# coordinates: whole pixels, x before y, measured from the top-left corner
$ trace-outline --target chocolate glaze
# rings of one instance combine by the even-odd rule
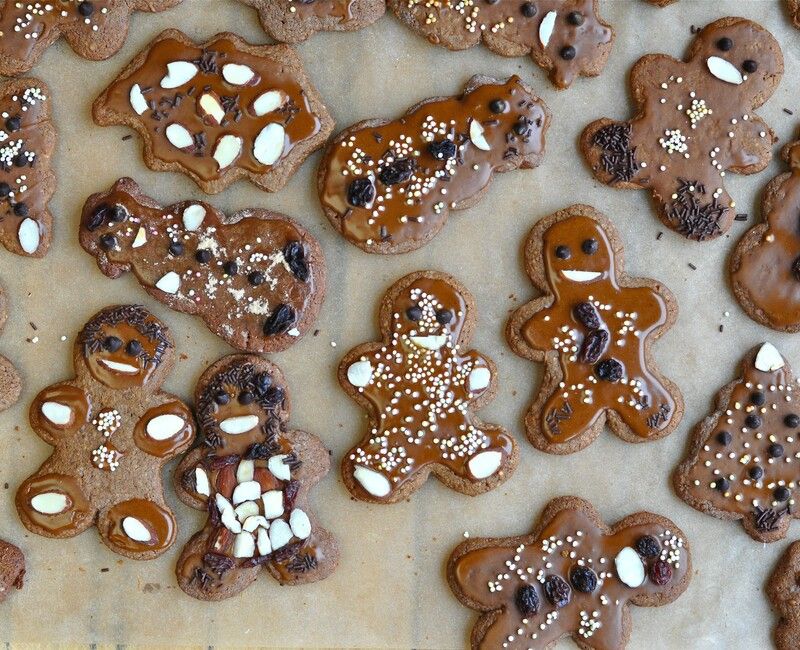
[[[473,608],[497,614],[480,639],[473,638],[473,648],[544,648],[565,636],[572,636],[576,642],[591,648],[623,648],[629,635],[629,604],[660,604],[671,601],[686,585],[680,585],[690,570],[690,556],[681,532],[668,520],[645,513],[633,515],[615,526],[612,531],[599,529],[594,519],[581,510],[562,509],[543,526],[538,534],[525,538],[474,540],[480,548],[461,554],[457,551],[449,566],[457,594]],[[653,536],[659,543],[656,557],[646,557],[634,552],[632,562],[639,561],[644,567],[644,580],[638,587],[631,587],[620,579],[615,560],[624,548],[633,549],[643,536]],[[545,593],[544,581],[556,575],[570,585],[570,601],[565,607],[556,607]],[[597,579],[597,587],[589,593],[578,591],[570,575],[577,567],[591,568]],[[520,588],[533,586],[538,596],[539,611],[523,613],[517,601]],[[650,576],[651,567],[658,561],[667,562],[672,576],[665,585],[655,584]],[[637,516],[643,518],[644,522],[636,523]]]
[[[103,538],[108,541],[111,547],[124,549],[132,553],[140,552],[143,545],[154,551],[164,551],[174,542],[177,532],[175,519],[170,511],[144,499],[133,499],[113,506],[105,513],[101,513],[98,525],[101,529]],[[143,542],[134,540],[123,530],[123,522],[129,517],[133,517],[143,524],[147,531],[151,536],[149,540]]]
[[[353,0],[287,0],[287,11],[304,18],[312,16],[321,17],[331,17],[340,18],[344,21],[352,20],[353,16],[352,11]]]
[[[321,167],[320,194],[323,205],[336,226],[348,240],[369,252],[381,252],[385,243],[402,253],[426,244],[443,226],[450,210],[471,206],[488,186],[495,173],[537,164],[544,151],[544,136],[549,124],[549,111],[542,101],[532,95],[516,75],[504,83],[470,82],[463,96],[424,101],[398,120],[379,123],[367,122],[348,129],[328,148]],[[374,197],[365,205],[354,204],[349,194],[356,179],[367,179],[372,185]],[[384,176],[405,161],[414,167],[412,173],[399,183]],[[472,122],[480,124],[488,151],[471,140]],[[452,144],[452,150],[437,157],[431,146]],[[499,102],[499,110],[492,110],[493,102]]]

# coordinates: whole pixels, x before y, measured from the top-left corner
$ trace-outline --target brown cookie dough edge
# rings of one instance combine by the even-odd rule
[[[5,357],[0,355],[0,411],[9,408],[17,402],[20,396],[22,388],[22,382],[18,372],[11,361]],[[0,284],[0,332],[4,328],[8,315],[8,302],[4,287]]]
[[[797,593],[797,576],[800,571],[800,541],[796,541],[787,547],[770,576],[765,586],[765,591],[771,607],[779,619],[773,633],[773,639],[778,650],[793,650],[800,647],[800,600]]]
[[[10,595],[12,588],[21,589],[23,588],[26,569],[25,562],[25,558],[21,550],[15,546],[0,539],[0,604]]]

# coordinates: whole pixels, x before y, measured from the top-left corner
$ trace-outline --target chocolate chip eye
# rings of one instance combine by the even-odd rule
[[[592,238],[582,241],[581,248],[584,253],[588,255],[591,255],[597,252],[598,248],[599,248],[597,240]]]
[[[748,73],[754,73],[758,70],[758,65],[756,61],[748,59],[743,62],[743,69]]]
[[[107,218],[110,223],[117,223],[125,221],[127,217],[127,212],[124,207],[119,205],[115,205],[109,209]]]
[[[104,339],[103,344],[104,349],[110,352],[115,352],[122,347],[122,340],[117,337],[113,336],[109,336]]]
[[[141,344],[137,339],[132,339],[126,346],[126,353],[130,356],[134,357],[138,356],[143,352],[143,348]]]
[[[422,317],[423,311],[419,306],[415,305],[406,310],[406,315],[408,319],[414,322],[418,322]]]
[[[219,405],[227,405],[230,401],[230,396],[225,392],[220,392],[215,394],[213,400]]]
[[[531,2],[525,2],[521,4],[520,10],[523,16],[530,18],[536,16],[538,11],[536,6]]]
[[[234,261],[228,261],[223,264],[223,269],[227,275],[232,276],[237,275],[238,271],[238,264]]]
[[[239,403],[243,405],[249,405],[255,401],[255,397],[253,393],[248,391],[244,391],[239,394],[238,399]]]
[[[445,325],[451,322],[453,318],[453,313],[449,310],[443,310],[445,309],[436,311],[436,319],[440,324]]]
[[[732,49],[733,45],[733,41],[727,37],[723,37],[718,40],[716,44],[717,48],[722,51],[726,52]]]
[[[567,16],[567,22],[572,25],[577,26],[581,26],[584,22],[584,15],[577,11],[571,11]]]
[[[184,251],[184,247],[182,243],[178,242],[172,242],[168,249],[170,254],[177,257],[183,255]]]
[[[104,251],[109,251],[115,248],[117,244],[117,240],[115,236],[110,234],[103,234],[99,240],[100,246]]]
[[[562,59],[567,60],[573,60],[576,56],[576,49],[572,46],[569,45],[564,47],[560,51],[560,55]]]
[[[502,99],[495,99],[490,102],[489,107],[491,112],[497,114],[502,113],[506,111],[508,105],[506,101]]]
[[[212,259],[213,255],[212,251],[209,249],[201,249],[196,251],[195,258],[199,263],[204,264],[208,263]]]
[[[571,251],[569,247],[564,245],[560,245],[556,247],[555,252],[557,258],[563,260],[569,259],[571,256]]]

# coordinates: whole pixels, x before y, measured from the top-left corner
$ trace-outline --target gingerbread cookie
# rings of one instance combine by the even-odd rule
[[[257,10],[261,24],[269,36],[275,40],[288,43],[294,43],[304,41],[318,31],[355,31],[367,26],[378,20],[384,14],[386,7],[386,0],[239,0]]]
[[[180,4],[181,0],[57,0],[49,2],[42,0],[6,0],[0,10],[0,75],[11,76],[26,72],[34,66],[47,48],[63,36],[76,54],[90,60],[101,60],[109,58],[122,48],[126,38],[131,14],[135,11],[160,12]]]
[[[329,146],[319,170],[318,189],[325,213],[332,225],[352,243],[369,253],[402,253],[417,249],[432,239],[443,227],[451,210],[462,210],[476,205],[486,192],[495,173],[537,167],[543,157],[551,112],[516,75],[504,82],[476,75],[468,83],[462,96],[428,99],[414,106],[398,121],[368,120],[354,125],[340,134]]]
[[[72,353],[76,377],[43,389],[32,402],[29,415],[33,431],[56,449],[37,471],[20,486],[15,499],[21,522],[32,532],[48,537],[69,538],[96,524],[102,541],[113,551],[133,559],[151,559],[165,552],[176,539],[176,520],[164,498],[160,468],[191,445],[196,430],[190,409],[174,395],[159,391],[174,362],[174,346],[169,330],[142,306],[128,305],[108,307],[96,314],[79,333]]]
[[[632,625],[630,606],[661,606],[672,602],[684,592],[691,578],[691,554],[685,535],[669,519],[647,512],[637,512],[608,527],[590,503],[577,497],[559,497],[548,503],[532,533],[511,538],[477,538],[464,541],[454,550],[446,567],[450,588],[462,604],[481,613],[471,635],[471,648],[551,648],[559,638],[570,636],[582,648],[624,648],[630,638]]]
[[[623,246],[612,223],[598,211],[586,205],[574,205],[539,221],[531,231],[525,247],[526,270],[536,288],[545,295],[516,309],[507,325],[507,337],[513,350],[521,356],[545,364],[545,373],[539,392],[525,419],[528,436],[534,446],[549,453],[566,454],[584,449],[599,435],[607,421],[613,432],[627,442],[644,442],[662,438],[675,430],[684,412],[679,388],[659,373],[651,353],[651,345],[675,323],[678,305],[669,290],[656,280],[630,277],[624,271]]]
[[[218,193],[240,178],[247,178],[263,190],[273,192],[282,188],[299,165],[326,141],[333,128],[333,122],[317,91],[310,83],[294,50],[284,45],[253,46],[231,33],[220,33],[198,46],[179,30],[170,29],[163,32],[123,70],[117,78],[93,103],[94,122],[102,126],[122,124],[135,129],[144,140],[144,159],[149,168],[158,171],[179,171],[188,175],[207,193]]]
[[[800,140],[784,146],[783,157],[790,163],[791,171],[780,175],[769,183],[762,198],[762,211],[765,221],[753,227],[742,237],[733,253],[730,264],[730,276],[733,290],[738,302],[751,318],[764,325],[780,331],[795,332],[800,331],[800,233],[797,222],[800,211]]]
[[[369,428],[360,445],[347,452],[341,464],[344,484],[357,499],[379,503],[393,503],[406,498],[421,486],[431,472],[450,488],[469,495],[484,493],[509,479],[519,459],[515,442],[502,427],[481,422],[473,412],[493,400],[497,386],[497,372],[492,360],[475,351],[465,351],[476,324],[476,304],[467,289],[447,274],[426,270],[405,276],[390,287],[381,304],[379,318],[382,342],[362,344],[348,353],[339,366],[338,376],[341,386],[369,415]]]
[[[720,519],[740,520],[747,534],[757,541],[772,542],[785,537],[791,520],[800,516],[795,509],[795,490],[799,485],[796,466],[800,453],[796,438],[800,420],[800,407],[794,403],[798,388],[788,364],[772,344],[765,343],[749,351],[743,360],[741,377],[724,386],[716,396],[715,411],[696,425],[691,435],[687,455],[674,474],[674,486],[679,496],[695,509]]]
[[[11,361],[0,354],[0,411],[3,411],[10,407],[17,402],[21,393],[22,384],[18,373]],[[0,332],[4,328],[8,314],[7,298],[4,289],[0,285]]]
[[[0,242],[7,250],[20,255],[40,258],[45,255],[49,247],[52,235],[52,218],[47,205],[56,187],[55,176],[50,166],[56,141],[56,131],[50,119],[50,93],[48,87],[38,79],[26,78],[6,81],[0,84]]]
[[[773,637],[777,650],[796,650],[800,645],[800,582],[798,582],[800,575],[800,542],[795,542],[787,548],[769,579],[766,586],[766,592],[771,605],[780,618],[778,625],[775,629]]]
[[[800,0],[785,0],[786,4],[787,10],[794,26],[800,30]]]
[[[209,329],[236,348],[254,352],[272,352],[286,349],[304,335],[316,319],[325,294],[326,272],[321,246],[308,232],[286,216],[261,209],[242,210],[228,217],[207,203],[184,201],[164,208],[144,194],[133,179],[122,178],[108,191],[91,196],[85,204],[80,229],[80,241],[83,248],[97,259],[98,265],[107,276],[116,278],[131,270],[149,294],[176,310],[201,316]]]
[[[606,64],[614,39],[614,30],[600,18],[598,0],[538,0],[534,1],[500,0],[465,3],[461,0],[388,0],[388,5],[401,21],[432,43],[453,50],[464,50],[482,42],[492,51],[503,56],[516,57],[530,55],[536,64],[549,71],[550,80],[558,89],[566,89],[579,76],[598,76]]]
[[[670,228],[689,239],[700,241],[720,236],[728,230],[735,216],[735,204],[724,188],[725,173],[751,174],[762,170],[771,160],[771,147],[777,139],[774,133],[754,111],[770,97],[780,82],[783,71],[783,58],[779,44],[772,35],[758,24],[741,18],[723,18],[707,26],[697,34],[684,62],[665,55],[646,55],[634,65],[629,79],[638,113],[630,121],[618,122],[603,118],[588,125],[581,136],[581,148],[596,178],[614,188],[649,188],[660,219]]]
[[[252,355],[230,355],[211,365],[199,380],[194,396],[203,444],[194,449],[182,460],[175,473],[177,494],[189,506],[209,512],[206,524],[187,544],[179,558],[176,571],[180,587],[188,594],[201,600],[221,600],[238,594],[254,582],[262,567],[284,586],[318,581],[328,576],[336,569],[339,553],[334,536],[323,528],[308,506],[309,492],[329,470],[329,453],[317,437],[305,432],[287,429],[290,407],[286,382],[279,368],[263,358]]]
[[[0,604],[10,595],[12,588],[22,589],[25,575],[25,558],[22,552],[15,546],[0,539]]]

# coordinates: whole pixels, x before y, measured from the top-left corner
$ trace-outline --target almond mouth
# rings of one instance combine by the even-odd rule
[[[427,336],[413,336],[409,337],[410,341],[417,347],[434,351],[438,350],[447,342],[447,335],[429,335]]]
[[[139,366],[134,366],[130,364],[123,363],[105,359],[100,359],[99,362],[108,369],[122,374],[131,375],[138,374],[140,370]]]
[[[225,433],[231,435],[236,435],[248,432],[257,426],[259,422],[258,416],[254,415],[245,415],[243,416],[236,416],[227,418],[219,423],[219,428]]]
[[[567,270],[562,270],[561,273],[568,280],[576,282],[589,282],[594,280],[601,276],[601,272],[595,271]]]

